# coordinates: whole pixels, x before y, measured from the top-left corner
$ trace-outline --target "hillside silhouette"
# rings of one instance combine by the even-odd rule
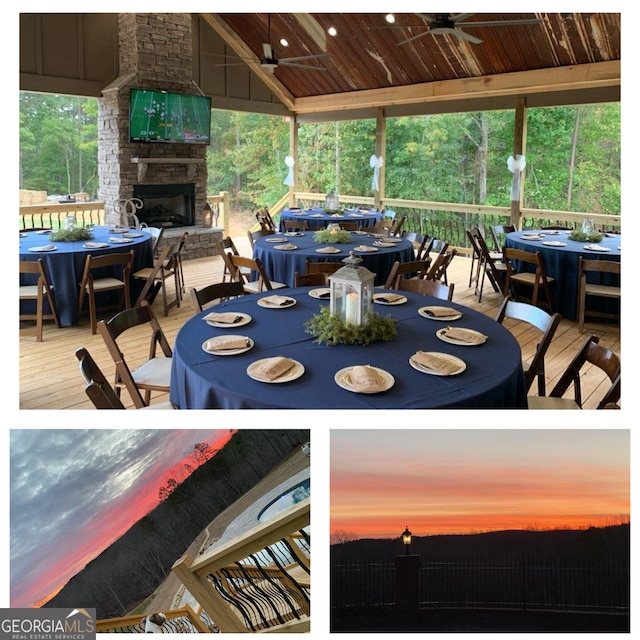
[[[77,574],[50,600],[42,606],[64,608],[95,607],[98,619],[124,615],[153,592],[169,574],[175,561],[182,556],[195,537],[216,517],[242,496],[298,447],[310,439],[310,431],[305,429],[259,430],[240,429],[236,432],[225,446],[212,458],[199,467],[181,484],[177,485],[164,501],[132,527]]]

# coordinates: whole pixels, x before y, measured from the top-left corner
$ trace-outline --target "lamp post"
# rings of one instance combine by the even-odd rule
[[[408,555],[409,551],[409,548],[411,544],[412,534],[410,530],[409,531],[408,526],[407,526],[402,534],[402,539],[403,543],[405,546],[405,555]]]

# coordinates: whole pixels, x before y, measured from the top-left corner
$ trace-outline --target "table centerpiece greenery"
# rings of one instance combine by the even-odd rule
[[[353,242],[351,235],[349,231],[337,228],[327,228],[319,230],[314,233],[314,240],[319,243],[349,243]]]
[[[93,236],[92,232],[88,229],[81,227],[72,227],[70,228],[63,228],[53,232],[49,235],[49,239],[53,241],[64,242],[73,242],[90,240]]]
[[[397,334],[397,320],[390,317],[383,317],[374,313],[370,313],[366,316],[364,324],[358,325],[344,322],[341,318],[331,314],[328,307],[323,307],[319,312],[304,324],[306,332],[316,337],[319,344],[325,344],[332,346],[339,344],[354,344],[365,345],[378,341],[391,341]]]
[[[575,229],[567,236],[571,240],[581,242],[586,242],[599,243],[604,237],[602,233],[594,231],[587,233],[577,229]]]

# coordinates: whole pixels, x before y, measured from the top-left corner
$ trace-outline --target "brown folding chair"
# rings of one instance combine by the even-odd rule
[[[585,340],[569,365],[548,396],[528,396],[528,409],[582,409],[583,403],[582,399],[581,372],[584,366],[589,364],[600,370],[605,382],[609,383],[598,404],[597,409],[604,409],[609,403],[618,403],[621,393],[621,362],[619,356],[610,349],[600,345],[598,336],[590,335]],[[565,398],[564,396],[573,384],[573,398]],[[592,380],[594,376],[590,369],[588,375]]]
[[[254,248],[255,242],[258,239],[262,237],[273,235],[275,234],[275,230],[269,229],[261,229],[254,231],[248,230],[247,233],[250,243],[252,249]]]
[[[234,256],[231,252],[227,252],[228,264],[234,280],[242,283],[246,293],[254,293],[287,287],[286,283],[281,283],[270,280],[265,272],[261,262],[259,258],[252,258],[241,256]],[[246,271],[258,274],[257,280],[252,281]]]
[[[26,275],[37,276],[36,284],[19,285],[19,301],[36,301],[36,313],[19,313],[19,320],[36,320],[35,334],[37,342],[43,342],[43,326],[44,320],[54,320],[56,327],[60,326],[54,291],[48,280],[42,258],[35,261],[19,261],[19,275]],[[45,314],[45,299],[50,310]]]
[[[503,296],[512,295],[514,299],[519,300],[523,299],[537,307],[539,303],[545,305],[553,314],[553,299],[551,293],[550,285],[555,282],[554,278],[547,276],[543,256],[539,251],[534,253],[514,248],[504,247],[503,252],[504,262],[506,266],[506,273],[503,290]],[[531,298],[522,298],[517,295],[521,284],[532,288]],[[517,273],[514,266],[514,261],[530,265],[535,271],[523,271]],[[546,302],[539,301],[539,294],[541,290],[544,294]]]
[[[517,302],[506,296],[495,318],[497,322],[503,324],[505,319],[524,322],[538,330],[542,335],[537,343],[534,355],[531,359],[523,360],[523,367],[527,392],[531,387],[537,377],[538,383],[538,394],[543,397],[546,392],[545,365],[545,358],[561,319],[560,314],[556,313],[552,315],[536,306],[522,302]]]
[[[286,220],[281,224],[283,224],[283,228],[285,232],[294,231],[306,231],[308,228],[308,224],[306,220]]]
[[[345,221],[343,222],[339,222],[338,225],[340,229],[348,231],[359,231],[361,226],[360,222],[352,221]]]
[[[486,276],[495,292],[503,292],[506,275],[506,265],[502,259],[501,255],[499,260],[497,255],[489,250],[483,235],[477,227],[473,227],[467,234],[473,247],[475,245],[477,253],[480,257],[477,267],[478,270],[475,278],[476,284],[475,292],[478,296],[478,302],[481,302],[482,295]]]
[[[301,274],[295,271],[294,282],[294,287],[309,286],[319,286],[326,287],[328,284],[328,274],[324,273],[309,273]]]
[[[424,279],[413,279],[401,278],[398,282],[397,291],[409,291],[438,298],[443,300],[452,301],[455,286],[454,283],[446,284],[432,280]]]
[[[405,232],[402,232],[402,238],[408,240],[413,243],[415,254],[415,260],[426,260],[429,256],[434,244],[435,239],[421,233],[415,232]]]
[[[224,282],[211,284],[200,289],[190,288],[190,294],[192,305],[196,311],[200,312],[207,305],[217,300],[225,300],[229,298],[237,297],[245,294],[244,286],[239,282],[233,281],[231,282]]]
[[[239,256],[240,254],[233,240],[229,235],[215,244],[216,251],[224,260],[226,257],[226,251],[230,250],[234,255]],[[232,278],[227,264],[225,261],[223,272],[222,281],[226,282],[228,278]]]
[[[447,270],[457,253],[457,249],[453,248],[449,250],[442,250],[433,261],[431,266],[427,275],[427,279],[448,284]]]
[[[122,311],[107,321],[101,320],[98,324],[98,329],[115,364],[115,390],[118,396],[124,387],[128,392],[137,409],[149,405],[152,391],[168,393],[170,388],[170,378],[172,358],[172,350],[149,304],[144,300],[139,307]],[[130,368],[118,343],[119,339],[125,332],[144,327],[150,333],[149,354],[145,361],[134,368]],[[140,339],[141,331],[135,331],[136,340]],[[159,346],[164,357],[157,354]],[[142,397],[140,393],[144,393],[144,400],[141,404]]]
[[[147,300],[151,305],[162,285],[159,275],[162,271],[167,261],[172,249],[170,246],[165,246],[156,257],[153,266],[149,268],[145,268],[133,274],[133,277],[137,279],[143,279],[145,273],[147,278],[136,300],[134,306],[139,306],[142,300]]]
[[[580,257],[578,268],[578,300],[577,304],[578,318],[578,329],[581,334],[584,330],[585,316],[590,316],[609,319],[620,318],[620,313],[613,313],[609,311],[591,310],[586,310],[586,302],[587,296],[621,300],[621,287],[593,282],[587,282],[589,273],[601,274],[611,274],[621,276],[621,263],[607,260],[590,260]]]
[[[332,275],[336,271],[344,266],[341,262],[313,262],[307,260],[305,264],[305,272],[309,274],[316,273],[324,273],[328,275]]]
[[[266,208],[256,212],[255,216],[262,229],[268,231],[276,232],[276,226],[268,210]]]
[[[142,279],[149,283],[150,279],[153,279],[153,284],[158,284],[162,293],[163,312],[165,317],[168,316],[169,310],[174,307],[180,307],[182,297],[181,292],[179,256],[181,247],[180,241],[173,246],[162,251],[163,261],[155,260],[153,267],[146,267],[132,274],[134,279]],[[166,282],[173,280],[174,296],[170,301]],[[142,300],[139,295],[136,305]]]
[[[125,308],[129,309],[131,305],[130,298],[130,282],[131,270],[134,254],[132,250],[126,253],[112,253],[96,256],[90,254],[86,256],[84,269],[79,291],[78,308],[78,316],[82,315],[83,311],[85,296],[88,300],[90,321],[92,334],[97,334],[97,315],[99,311]],[[120,291],[119,302],[115,303],[111,302],[98,306],[97,296],[114,291]],[[112,275],[101,275],[97,278],[94,272],[106,269],[121,269],[121,276]]]
[[[505,236],[509,233],[515,232],[517,229],[515,225],[509,223],[509,224],[496,225],[492,225],[490,229],[494,245],[494,250],[497,252],[501,252],[504,245]]]
[[[396,216],[393,221],[392,225],[389,232],[389,235],[397,236],[401,236],[402,229],[406,220],[408,219],[406,215],[399,218]]]
[[[430,258],[423,260],[418,260],[402,262],[395,261],[391,268],[383,287],[387,289],[397,289],[399,280],[403,279],[407,276],[420,279],[427,278],[431,262]]]

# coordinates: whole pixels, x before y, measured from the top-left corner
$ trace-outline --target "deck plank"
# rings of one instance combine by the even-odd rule
[[[94,409],[84,392],[84,386],[78,368],[75,352],[79,347],[87,348],[110,381],[114,376],[114,366],[100,334],[92,335],[87,318],[78,326],[58,329],[51,323],[45,324],[43,343],[37,343],[34,336],[21,335],[19,339],[19,409]],[[620,330],[618,325],[592,322],[585,323],[585,334],[579,334],[576,321],[562,320],[547,355],[547,390],[551,389],[574,354],[585,335],[590,332],[600,335],[600,343],[620,353]],[[472,308],[494,318],[502,301],[501,294],[495,293],[487,282],[480,304],[474,294],[474,287],[468,287],[470,259],[457,255],[449,269],[449,283],[455,283],[454,301]],[[223,263],[219,256],[184,261],[185,282],[187,287],[199,288],[222,279]],[[187,292],[180,307],[171,309],[167,317],[163,316],[161,300],[156,298],[153,308],[171,345],[179,329],[194,313]],[[594,409],[608,384],[601,372],[590,367],[585,372],[583,384],[583,402],[586,409]],[[124,336],[123,349],[131,366],[146,359],[149,343],[132,334]],[[525,359],[531,356],[536,344],[535,332],[525,326],[518,326],[507,319],[504,324],[514,335],[521,346]],[[242,255],[251,255],[248,238],[241,237],[233,239]],[[168,394],[154,394],[151,402],[166,401]],[[123,401],[129,409],[132,403],[125,391]]]

